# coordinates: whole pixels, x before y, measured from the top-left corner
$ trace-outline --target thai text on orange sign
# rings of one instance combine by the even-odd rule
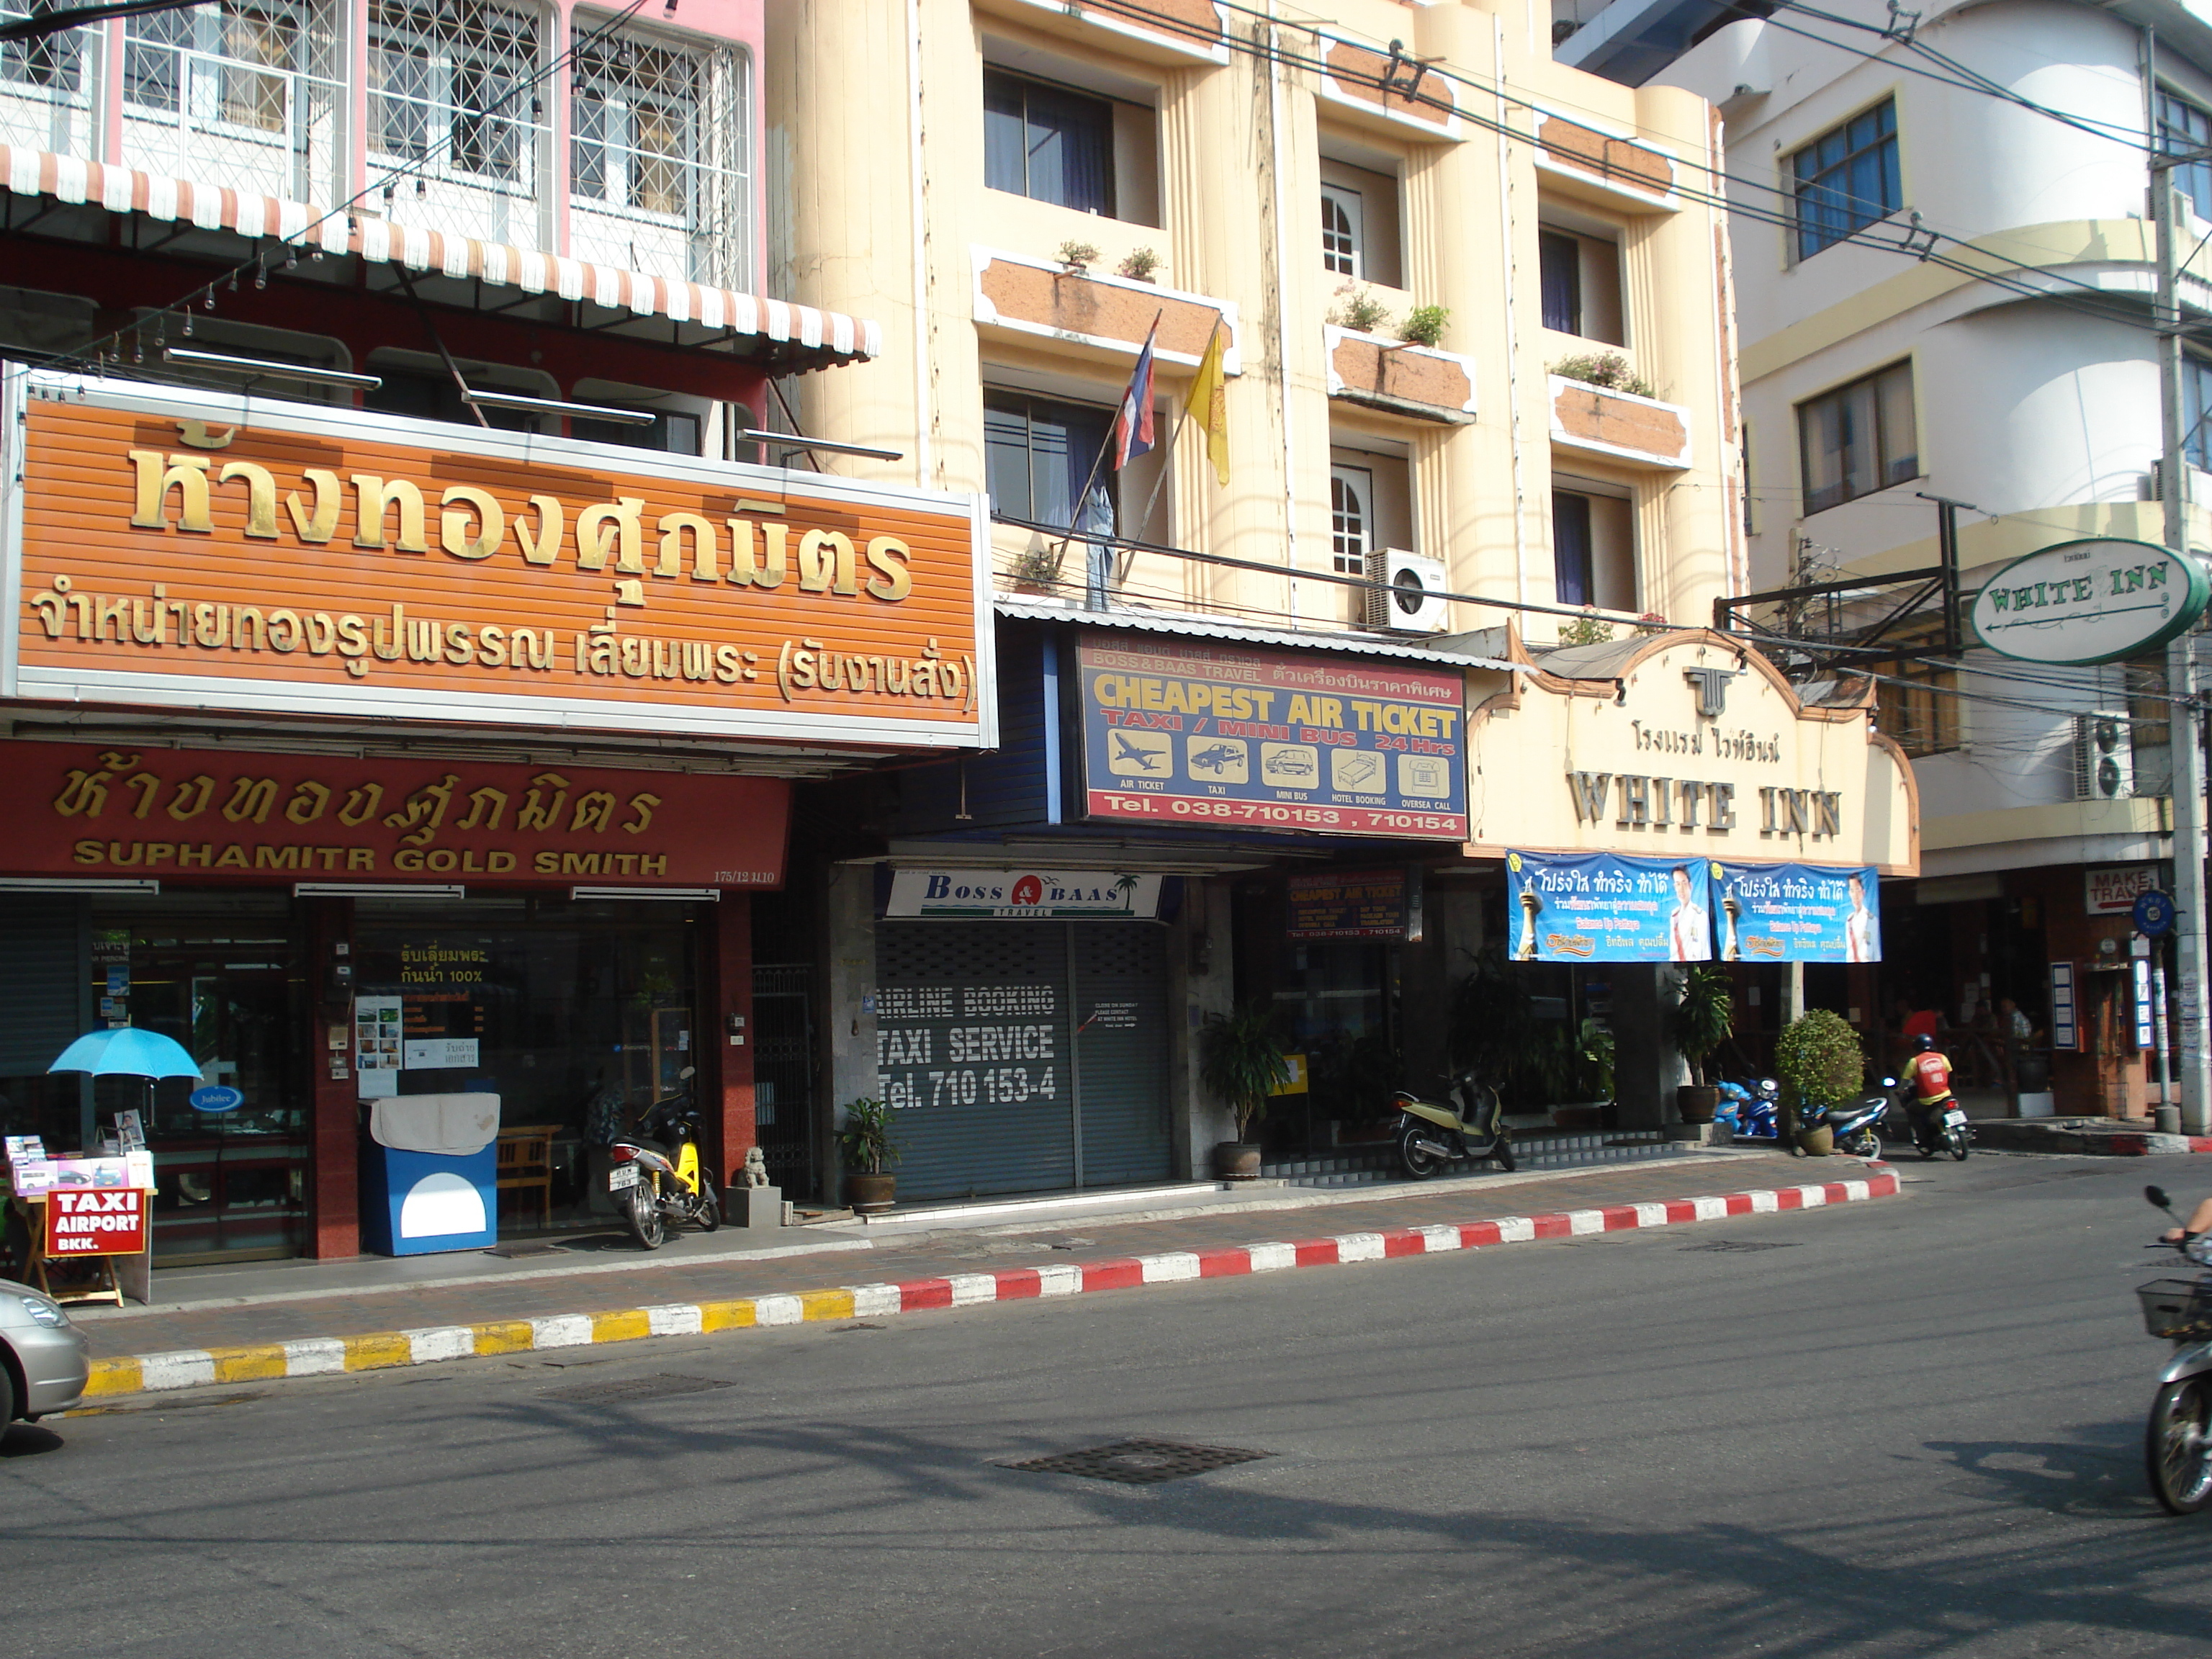
[[[81,401],[32,396],[27,411],[20,665],[33,696],[54,673],[303,684],[463,696],[679,707],[714,728],[797,737],[792,716],[864,724],[872,740],[909,726],[916,741],[956,741],[982,705],[975,591],[976,520],[972,503],[919,494],[799,483],[776,471],[671,461],[665,473],[603,468],[573,447],[507,434],[459,434],[436,448],[349,411],[288,411],[238,425],[177,416],[185,394],[165,394],[162,410],[115,406],[122,393]]]

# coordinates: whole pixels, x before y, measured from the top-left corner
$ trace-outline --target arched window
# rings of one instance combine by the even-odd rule
[[[1324,266],[1328,271],[1354,278],[1363,276],[1362,243],[1362,204],[1359,192],[1325,184],[1322,188],[1322,216]]]
[[[1371,514],[1372,476],[1366,469],[1345,466],[1332,467],[1331,489],[1333,568],[1339,574],[1364,575],[1366,572],[1366,555],[1372,543]]]

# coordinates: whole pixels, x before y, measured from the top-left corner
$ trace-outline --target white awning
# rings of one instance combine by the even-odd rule
[[[325,211],[296,201],[179,179],[43,151],[0,145],[0,182],[17,195],[37,196],[256,239],[270,239],[446,277],[468,279],[727,332],[854,358],[874,357],[881,349],[881,326],[874,322],[690,281],[680,281],[416,227],[352,210]]]

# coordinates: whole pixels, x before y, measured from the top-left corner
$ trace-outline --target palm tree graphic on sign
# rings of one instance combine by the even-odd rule
[[[1125,912],[1133,913],[1133,894],[1138,885],[1138,880],[1133,875],[1124,873],[1118,878],[1115,884],[1116,891],[1121,896],[1121,906]]]

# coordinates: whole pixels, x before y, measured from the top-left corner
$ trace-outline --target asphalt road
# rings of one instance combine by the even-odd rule
[[[2137,1196],[2146,1176],[2212,1185],[2212,1161],[1978,1157],[1965,1165],[1905,1164],[1906,1196],[1839,1210],[900,1319],[586,1351],[565,1366],[540,1355],[174,1397],[11,1431],[0,1446],[0,1651],[42,1656],[719,1655],[1513,1656],[2212,1654],[2212,1516],[2165,1518],[2145,1494],[2141,1427],[2162,1346],[2142,1334],[2132,1293],[2158,1219]],[[1269,1456],[1161,1485],[1130,1486],[1001,1465],[1135,1437],[1261,1450]]]

